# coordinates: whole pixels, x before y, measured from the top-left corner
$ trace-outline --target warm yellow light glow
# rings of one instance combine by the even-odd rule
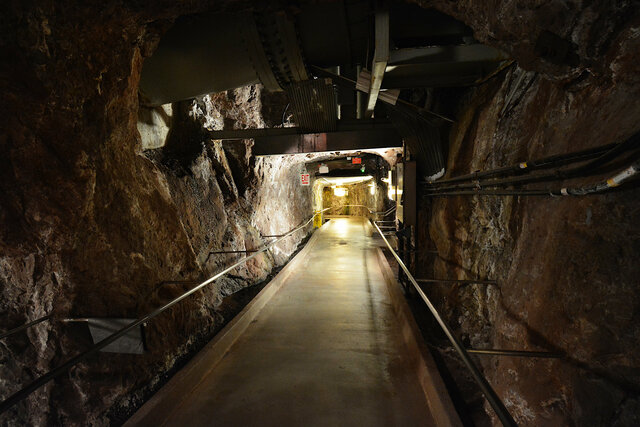
[[[370,189],[370,193],[371,195],[375,195],[375,184],[373,183],[369,185]]]
[[[339,219],[334,219],[331,221],[333,224],[335,231],[337,231],[337,236],[340,237],[347,237],[349,229],[349,224],[348,220],[337,218]]]
[[[355,184],[368,181],[374,178],[370,175],[364,175],[366,176],[350,177],[323,177],[321,181],[331,186],[340,185],[346,185]]]
[[[338,197],[343,197],[347,195],[347,189],[343,187],[338,187],[334,189],[334,195]]]

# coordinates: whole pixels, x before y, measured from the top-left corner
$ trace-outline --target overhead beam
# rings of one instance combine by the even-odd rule
[[[305,131],[298,127],[285,127],[283,128],[240,129],[209,131],[208,136],[214,140],[228,140],[251,139],[265,137],[272,137],[311,134],[318,134]],[[336,126],[336,131],[341,132],[374,130],[395,129],[389,120],[373,120],[338,120]]]
[[[310,134],[279,136],[269,136],[254,138],[253,152],[256,156],[320,152],[349,151],[357,150],[396,147],[402,147],[402,139],[393,128],[373,129],[354,131],[341,131]]]
[[[366,119],[372,117],[373,113],[378,97],[389,58],[389,11],[377,12],[375,16],[375,50],[373,60],[370,87],[365,115]]]
[[[235,140],[254,139],[253,153],[258,156],[332,151],[340,151],[394,147],[402,147],[402,139],[390,122],[385,120],[352,120],[350,121],[338,121],[336,131],[316,133],[306,133],[298,127],[284,128],[250,129],[214,131],[207,133],[211,140]]]

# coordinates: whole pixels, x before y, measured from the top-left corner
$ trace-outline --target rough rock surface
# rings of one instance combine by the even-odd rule
[[[209,8],[206,2],[156,3],[152,7],[116,1],[93,5],[8,1],[0,6],[1,97],[0,172],[0,317],[3,330],[53,312],[57,319],[71,317],[138,317],[189,288],[193,283],[162,283],[166,281],[195,281],[209,276],[240,255],[210,255],[209,251],[253,249],[264,241],[259,235],[285,233],[311,214],[311,190],[296,187],[301,158],[254,160],[247,142],[228,146],[204,140],[203,122],[221,120],[225,126],[253,126],[260,120],[259,89],[253,87],[210,97],[211,112],[188,117],[202,132],[179,131],[170,139],[189,148],[188,158],[179,150],[144,151],[138,132],[138,80],[144,57],[150,54],[159,36],[176,16]],[[149,323],[146,332],[148,351],[144,356],[101,353],[72,369],[69,374],[47,384],[2,417],[1,424],[60,425],[105,424],[134,407],[182,357],[197,348],[223,320],[218,309],[223,297],[267,277],[273,267],[285,261],[305,233],[299,233],[268,255],[262,255]],[[46,322],[0,342],[0,399],[4,397],[91,345],[85,325]],[[227,2],[217,2],[215,8],[227,7]],[[183,110],[173,109],[174,120]]]
[[[375,212],[382,211],[386,208],[385,204],[386,200],[386,188],[383,184],[372,179],[361,183],[340,186],[348,189],[347,196],[335,196],[332,187],[326,185],[323,189],[323,208],[333,208],[325,214],[332,215],[369,216],[371,209]],[[371,194],[372,185],[374,185],[374,193]]]
[[[520,425],[637,425],[639,421],[640,361],[638,357],[640,300],[638,296],[640,216],[637,187],[628,191],[580,198],[492,197],[458,197],[423,200],[419,219],[423,222],[421,241],[439,252],[435,259],[425,254],[419,264],[428,266],[420,274],[433,277],[498,279],[499,287],[434,285],[429,292],[464,341],[472,347],[561,351],[568,356],[563,360],[485,357],[478,359],[494,387]],[[507,165],[527,160],[622,141],[640,130],[640,69],[633,53],[640,49],[640,19],[632,2],[482,2],[433,2],[428,3],[461,19],[475,29],[478,38],[510,51],[524,70],[515,64],[488,82],[470,90],[460,106],[450,138],[448,177]],[[576,44],[577,63],[555,64],[535,51],[536,36],[548,30]],[[458,366],[458,383],[469,382],[454,356],[443,350],[452,367]],[[465,397],[472,403],[480,401],[471,392]],[[494,424],[499,424],[486,404],[485,409]],[[488,422],[476,413],[476,423]]]
[[[585,80],[615,77],[621,74],[629,75],[620,67],[616,60],[633,53],[634,42],[628,43],[629,39],[637,38],[638,4],[633,0],[610,1],[606,0],[524,0],[489,1],[467,0],[460,1],[440,0],[412,0],[423,7],[433,7],[462,21],[473,29],[475,38],[482,42],[502,49],[512,55],[523,69],[542,73],[550,80],[578,83]]]

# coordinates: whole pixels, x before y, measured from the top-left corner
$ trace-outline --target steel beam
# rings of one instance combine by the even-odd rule
[[[349,122],[339,122],[336,131],[320,133],[306,133],[298,128],[279,128],[212,131],[208,136],[213,140],[231,140],[250,139],[254,140],[253,154],[258,155],[273,155],[331,151],[358,150],[376,148],[402,147],[402,139],[389,121],[362,120]]]

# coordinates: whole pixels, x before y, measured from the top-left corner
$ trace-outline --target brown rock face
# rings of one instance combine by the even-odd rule
[[[248,141],[226,146],[206,139],[204,128],[217,121],[226,126],[245,127],[262,123],[259,87],[250,87],[211,96],[195,105],[174,105],[172,120],[175,126],[165,147],[144,151],[136,125],[138,118],[137,86],[143,57],[151,52],[160,32],[168,27],[167,19],[204,9],[206,4],[139,7],[109,1],[98,8],[83,5],[7,2],[0,6],[2,63],[0,67],[2,131],[0,137],[0,321],[3,331],[52,312],[57,318],[0,342],[0,400],[92,345],[85,325],[60,323],[58,319],[70,317],[104,317],[137,318],[182,293],[194,284],[162,282],[203,280],[238,259],[240,255],[210,255],[210,251],[254,249],[266,241],[260,235],[285,233],[311,215],[311,190],[297,185],[304,158],[254,160]],[[46,385],[2,417],[2,424],[106,424],[133,409],[139,400],[162,383],[166,375],[183,357],[198,348],[224,320],[219,308],[224,297],[263,279],[289,256],[306,233],[300,232],[267,254],[263,254],[149,323],[145,331],[148,352],[142,356],[102,353],[73,368],[67,375]]]
[[[503,197],[486,196],[441,198],[421,201],[422,241],[439,252],[435,260],[424,256],[421,265],[430,265],[420,274],[432,277],[498,279],[499,287],[434,285],[429,292],[465,342],[473,347],[560,351],[568,356],[563,360],[487,357],[478,358],[488,378],[517,421],[523,425],[634,425],[638,423],[640,379],[638,311],[640,209],[638,188],[589,198]],[[639,49],[637,9],[629,3],[594,2],[571,8],[567,2],[503,2],[499,5],[489,2],[433,2],[438,8],[466,21],[481,39],[507,49],[524,69],[514,66],[483,85],[470,90],[462,102],[450,137],[448,177],[624,140],[640,130],[640,92],[638,63],[628,54]],[[573,43],[577,63],[556,64],[536,51],[536,42],[546,30]],[[457,374],[460,384],[468,380],[463,372]],[[494,425],[493,410],[485,405]],[[583,74],[579,82],[571,78]]]

